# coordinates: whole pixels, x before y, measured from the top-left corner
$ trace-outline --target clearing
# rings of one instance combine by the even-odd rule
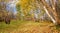
[[[4,23],[5,22],[0,22],[0,33],[60,33],[60,26],[58,24],[57,26],[52,23],[52,22],[47,21],[41,22],[43,21],[38,22],[30,21],[24,21],[15,20],[11,21],[11,25],[10,23],[9,25]]]

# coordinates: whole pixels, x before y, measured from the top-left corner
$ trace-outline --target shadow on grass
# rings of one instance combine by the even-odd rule
[[[59,25],[55,25],[56,29],[60,31],[60,25],[58,24]]]

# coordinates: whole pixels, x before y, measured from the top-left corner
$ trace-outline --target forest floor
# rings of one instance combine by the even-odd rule
[[[4,22],[0,22],[0,33],[60,33],[60,26],[59,25],[55,25],[51,22],[47,21],[43,21],[42,23],[42,21],[38,22],[30,21],[21,21],[15,20],[17,21],[12,21],[11,24],[5,24]]]

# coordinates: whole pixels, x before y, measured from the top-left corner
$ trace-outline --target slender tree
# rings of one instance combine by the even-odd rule
[[[52,19],[53,23],[55,23],[60,24],[60,21],[57,13],[56,6],[56,1],[59,1],[57,0],[50,0],[51,4],[51,6],[48,5],[50,4],[46,4],[48,3],[44,0],[40,0],[41,3],[43,3],[41,4],[45,6],[43,6],[45,10],[46,13],[47,11],[48,16]],[[50,12],[55,16],[52,17],[50,13],[48,12]],[[54,17],[54,18],[53,19],[53,17]]]

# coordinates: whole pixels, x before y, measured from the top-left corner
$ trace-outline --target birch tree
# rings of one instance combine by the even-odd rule
[[[49,6],[49,4],[45,0],[40,0],[40,3],[42,3],[42,5],[45,5],[43,6],[45,10],[45,11],[51,19],[53,21],[54,24],[60,24],[60,21],[57,13],[57,10],[56,10],[56,1],[58,1],[58,0],[50,0],[51,3],[51,6]],[[50,14],[49,12],[51,12],[53,14],[53,17]],[[53,18],[54,17],[54,18]]]

